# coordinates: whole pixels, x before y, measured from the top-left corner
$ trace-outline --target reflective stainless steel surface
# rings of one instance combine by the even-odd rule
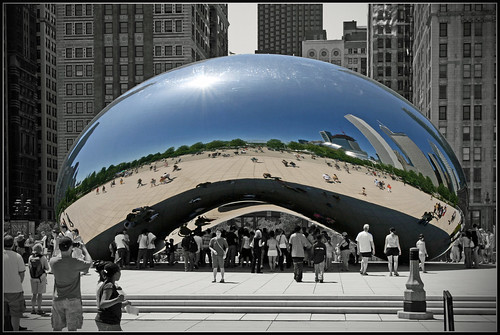
[[[108,257],[107,245],[118,229],[126,225],[133,241],[143,228],[148,228],[161,239],[188,221],[191,226],[197,216],[209,213],[220,222],[239,215],[240,210],[221,210],[229,203],[251,200],[293,212],[338,231],[347,231],[353,239],[365,223],[369,223],[376,241],[377,255],[382,255],[384,239],[392,225],[397,228],[405,250],[415,245],[419,233],[425,233],[430,257],[444,252],[462,219],[456,196],[467,188],[463,172],[450,146],[433,125],[411,104],[389,89],[365,77],[341,67],[307,58],[276,55],[238,55],[207,60],[164,73],[142,83],[115,100],[88,125],[66,158],[59,177],[56,194],[62,220],[80,231],[95,258]],[[424,212],[433,212],[436,202],[448,207],[445,215],[424,224],[420,220]],[[441,193],[444,197],[441,201],[430,196],[432,191]],[[338,178],[340,182],[325,181],[323,174]],[[384,182],[384,187],[375,186],[375,178]],[[169,173],[169,179],[160,180],[163,173]],[[157,187],[150,184],[152,178],[156,179]],[[245,210],[250,212],[253,205],[249,203]],[[139,187],[139,177],[145,185]]]

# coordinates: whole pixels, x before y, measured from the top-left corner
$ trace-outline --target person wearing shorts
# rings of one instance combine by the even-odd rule
[[[384,252],[388,259],[388,264],[390,275],[391,277],[394,271],[394,276],[399,276],[397,269],[398,269],[398,258],[401,254],[401,249],[398,235],[395,234],[395,228],[391,227],[390,229],[390,233],[386,236],[384,248]]]
[[[30,280],[32,295],[31,303],[32,309],[31,314],[37,314],[43,316],[47,315],[42,309],[42,294],[46,293],[47,281],[47,273],[49,270],[49,264],[47,258],[43,254],[43,247],[41,243],[36,243],[33,247],[33,251],[29,258]],[[31,277],[31,260],[35,258],[39,258],[44,272],[39,278],[35,278]],[[34,309],[37,305],[37,310]]]
[[[361,266],[360,273],[363,275],[367,275],[367,271],[368,261],[371,256],[375,253],[375,249],[374,242],[372,234],[368,232],[369,228],[368,224],[363,225],[363,231],[358,234],[356,238],[358,254],[362,256]]]
[[[212,263],[214,280],[211,282],[215,283],[216,281],[217,269],[220,268],[221,274],[221,278],[220,282],[224,284],[224,263],[228,250],[228,244],[225,238],[221,237],[222,233],[218,228],[216,231],[216,237],[214,237],[210,240],[209,247],[211,251],[212,255]]]
[[[59,241],[60,257],[53,257],[50,261],[50,266],[54,275],[54,288],[52,306],[52,314],[51,323],[54,331],[60,331],[67,326],[68,331],[75,331],[82,328],[83,322],[83,314],[80,283],[80,272],[87,273],[92,263],[91,257],[83,243],[79,243],[85,259],[72,258],[73,242],[71,238],[64,236]]]
[[[22,256],[18,253],[12,250],[14,243],[14,238],[10,235],[4,235],[4,241],[3,264],[3,276],[4,282],[3,286],[4,294],[4,320],[9,322],[4,324],[5,330],[14,330],[12,331],[26,330],[26,328],[20,326],[20,318],[22,318],[25,310],[25,303],[22,283],[25,275],[25,264]]]

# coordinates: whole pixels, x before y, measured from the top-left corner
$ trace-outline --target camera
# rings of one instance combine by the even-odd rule
[[[75,247],[81,247],[81,242],[73,242],[72,246]]]

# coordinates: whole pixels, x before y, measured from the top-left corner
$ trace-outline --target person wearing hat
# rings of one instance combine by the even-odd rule
[[[368,224],[363,225],[363,231],[358,234],[356,238],[358,254],[362,256],[360,273],[363,275],[367,275],[367,271],[368,261],[370,257],[375,254],[375,249],[374,242],[372,234],[368,232],[369,228]]]
[[[346,232],[342,232],[342,239],[338,244],[337,246],[339,250],[340,251],[342,264],[341,265],[340,271],[349,271],[348,266],[349,257],[351,253],[350,246],[350,240]]]
[[[50,266],[54,275],[54,288],[52,306],[52,327],[54,331],[60,331],[67,326],[68,331],[75,331],[82,328],[83,320],[83,313],[80,283],[80,272],[88,272],[92,263],[92,259],[84,243],[79,243],[85,259],[79,259],[72,257],[73,245],[73,241],[70,237],[64,236],[59,239],[60,257],[53,257],[50,261]]]
[[[31,303],[32,309],[31,314],[36,314],[44,316],[46,315],[42,308],[42,294],[46,293],[47,281],[47,276],[46,272],[49,271],[49,264],[47,258],[43,254],[43,247],[41,243],[36,243],[33,247],[32,253],[29,257],[28,264],[29,264],[30,276],[31,277],[30,281],[32,292],[32,296]],[[38,273],[37,267],[39,266],[42,273]],[[35,312],[35,306],[37,306],[37,310]]]
[[[428,271],[425,271],[425,260],[428,256],[424,239],[424,235],[422,234],[419,235],[419,239],[416,243],[416,247],[418,248],[419,252],[420,267],[421,267],[423,273],[425,273]]]
[[[4,235],[4,241],[3,264],[3,279],[4,313],[4,330],[14,330],[12,331],[26,330],[26,328],[20,326],[20,320],[23,316],[25,309],[24,293],[22,284],[25,274],[25,264],[21,255],[11,249],[14,247],[14,238],[10,235]]]

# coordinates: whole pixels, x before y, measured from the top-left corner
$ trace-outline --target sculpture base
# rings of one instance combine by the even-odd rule
[[[402,311],[398,311],[397,316],[398,314],[398,318],[406,319],[419,320],[424,320],[433,319],[433,313],[431,312],[412,312]]]

